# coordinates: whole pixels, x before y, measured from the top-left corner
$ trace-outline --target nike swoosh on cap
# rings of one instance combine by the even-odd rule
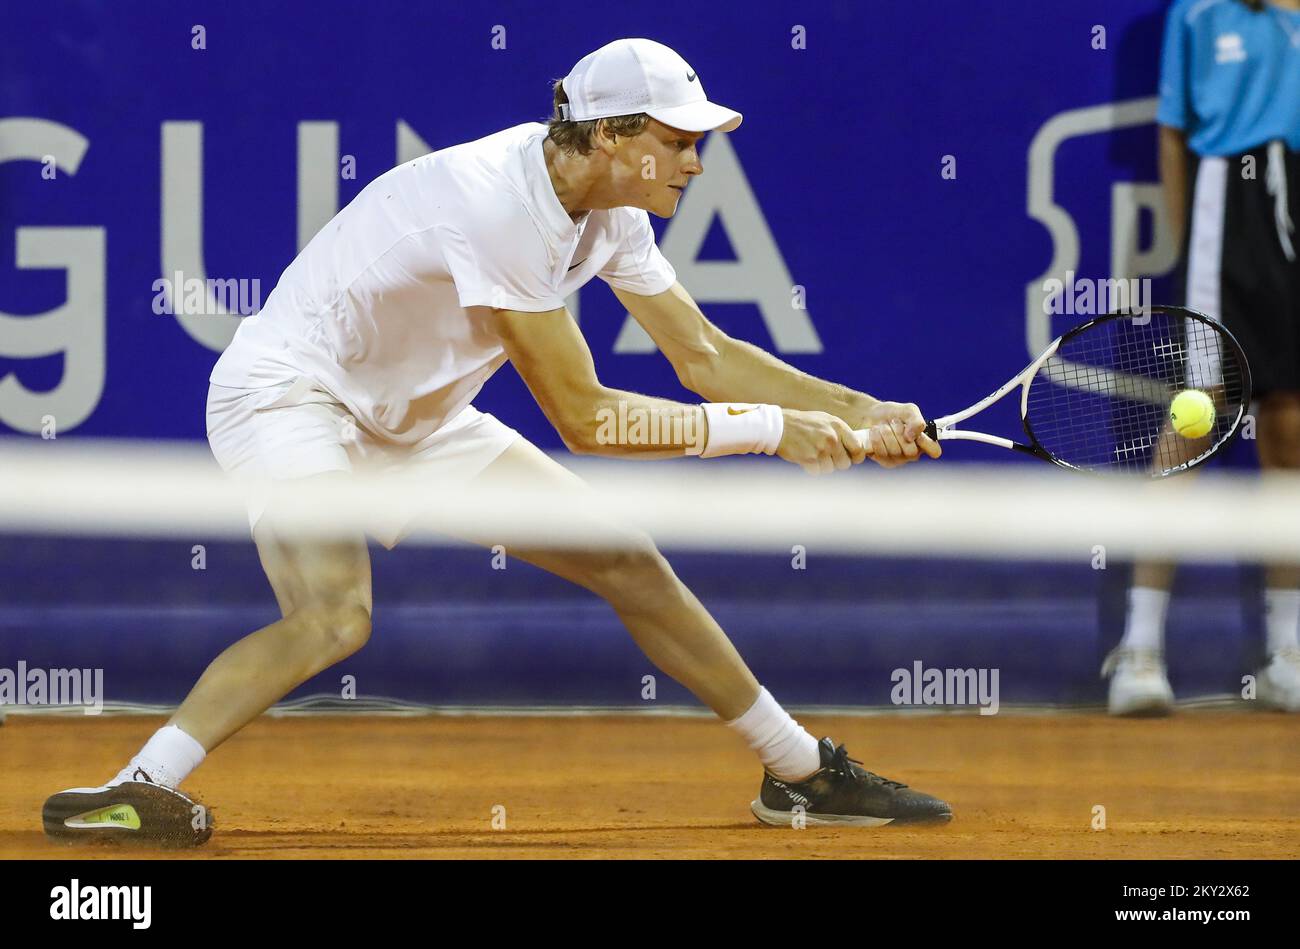
[[[688,82],[694,82],[697,77],[696,73],[690,72],[687,75]]]

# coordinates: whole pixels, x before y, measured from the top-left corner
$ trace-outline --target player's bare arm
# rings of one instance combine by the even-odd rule
[[[1159,128],[1159,159],[1160,177],[1163,196],[1170,219],[1170,229],[1180,240],[1185,231],[1187,220],[1188,189],[1187,182],[1189,166],[1186,136],[1183,130],[1162,124]]]
[[[564,308],[541,313],[492,310],[491,323],[513,365],[568,448],[575,453],[635,458],[645,460],[679,457],[692,453],[690,444],[664,446],[663,440],[637,444],[601,438],[602,419],[622,413],[626,417],[658,415],[660,431],[710,433],[703,407],[606,387],[598,378],[590,350],[568,311]],[[784,410],[776,455],[815,473],[845,469],[866,459],[866,450],[849,425],[836,416],[820,411]]]
[[[660,294],[645,296],[615,289],[617,297],[657,344],[685,387],[713,401],[768,402],[780,405],[788,413],[825,413],[841,421],[849,428],[871,430],[871,458],[886,468],[918,459],[922,451],[934,459],[941,455],[939,444],[924,434],[925,420],[916,404],[881,401],[868,394],[806,374],[753,344],[729,336],[710,322],[679,282]]]

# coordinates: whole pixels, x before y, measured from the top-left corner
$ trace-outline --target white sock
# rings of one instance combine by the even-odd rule
[[[174,789],[204,760],[206,753],[201,744],[177,726],[167,725],[157,731],[141,750],[109,784],[115,784],[137,780],[145,780]]]
[[[1284,649],[1298,649],[1298,631],[1300,631],[1300,589],[1268,588],[1265,592],[1265,619],[1268,654],[1272,655]]]
[[[1134,586],[1128,590],[1128,606],[1125,632],[1121,644],[1123,648],[1163,651],[1165,620],[1170,597],[1169,590]]]
[[[740,734],[750,749],[755,751],[767,771],[779,779],[794,782],[805,778],[821,767],[817,741],[780,706],[765,688],[761,688],[758,696],[752,706],[738,718],[726,724]]]

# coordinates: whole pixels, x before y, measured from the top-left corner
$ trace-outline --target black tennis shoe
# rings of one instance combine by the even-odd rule
[[[212,816],[207,808],[176,789],[153,783],[142,770],[137,769],[137,779],[95,788],[73,788],[52,795],[44,804],[43,822],[46,835],[53,839],[75,842],[107,841],[148,845],[166,848],[198,847],[209,839],[213,829]]]
[[[856,760],[849,758],[844,745],[836,747],[829,737],[819,741],[821,768],[800,783],[785,782],[765,773],[759,797],[750,804],[754,815],[763,823],[776,826],[825,825],[852,826],[878,826],[889,824],[944,822],[951,820],[951,809],[946,802],[865,770]]]

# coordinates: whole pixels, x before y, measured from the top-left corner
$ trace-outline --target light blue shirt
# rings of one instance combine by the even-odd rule
[[[1162,58],[1157,122],[1185,131],[1190,149],[1201,156],[1242,154],[1275,139],[1283,139],[1292,150],[1300,150],[1300,12],[1265,4],[1262,11],[1254,12],[1239,0],[1176,0],[1167,17]]]

